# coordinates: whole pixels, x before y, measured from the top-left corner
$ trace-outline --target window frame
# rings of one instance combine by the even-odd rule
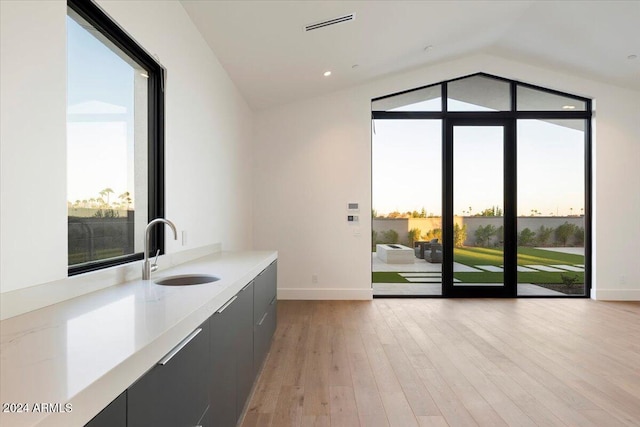
[[[98,6],[93,1],[81,0],[67,0],[67,6],[90,24],[105,37],[148,72],[147,87],[147,113],[148,199],[147,222],[157,218],[163,218],[165,214],[164,150],[165,134],[164,124],[165,116],[165,88],[166,70],[156,59],[143,48],[123,29],[115,22]],[[68,277],[88,272],[142,260],[144,255],[141,251],[133,254],[89,262],[68,267]],[[164,254],[164,233],[162,228],[157,227],[151,231],[150,250],[153,254],[158,250]]]
[[[584,177],[585,181],[584,194],[585,199],[584,214],[584,222],[585,238],[584,242],[585,272],[584,295],[538,296],[518,295],[517,292],[509,297],[520,298],[591,298],[593,268],[592,227],[593,216],[592,185],[592,132],[593,104],[592,99],[512,79],[481,72],[471,74],[378,97],[371,99],[372,108],[376,101],[398,96],[440,85],[441,89],[441,111],[382,111],[371,109],[371,121],[378,119],[385,120],[418,120],[433,119],[442,120],[443,185],[442,230],[442,239],[444,244],[443,259],[443,295],[385,295],[384,298],[445,298],[454,296],[444,294],[444,282],[453,280],[453,271],[446,271],[445,265],[452,265],[453,255],[453,222],[446,222],[452,211],[447,206],[453,206],[453,190],[447,175],[452,167],[451,157],[452,153],[451,148],[447,143],[447,130],[450,122],[478,125],[489,125],[493,122],[503,121],[510,123],[512,143],[517,148],[517,121],[523,119],[576,119],[585,121],[584,136]],[[447,104],[449,83],[475,76],[480,76],[510,83],[510,109],[501,111],[450,111]],[[582,102],[586,105],[584,110],[517,110],[517,90],[518,86]],[[508,172],[510,185],[514,185],[517,177],[517,164],[504,165]],[[516,208],[517,186],[513,197],[505,199],[505,203],[511,203],[512,207]],[[517,162],[516,150],[508,156],[512,162]],[[475,297],[471,292],[455,296],[464,297]],[[510,226],[515,229],[515,223]]]

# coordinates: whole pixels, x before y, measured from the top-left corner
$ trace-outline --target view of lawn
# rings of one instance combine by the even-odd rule
[[[562,292],[567,292],[567,288],[575,287],[576,292],[582,292],[582,285],[584,281],[584,272],[550,272],[538,271],[536,272],[518,272],[518,283],[530,283],[540,285],[559,285],[563,287]],[[584,256],[527,247],[518,247],[518,265],[569,265],[584,264]],[[462,247],[454,249],[454,258],[456,262],[469,266],[488,265],[503,266],[503,252],[501,248]],[[453,276],[462,283],[503,283],[503,272],[455,272]],[[409,283],[406,279],[395,272],[372,272],[372,279],[374,283]],[[567,285],[566,280],[573,281],[572,285]],[[545,286],[553,289],[558,286]]]
[[[528,247],[518,247],[518,265],[527,265],[580,264],[584,263],[584,257],[581,255],[570,254]],[[454,257],[455,261],[466,265],[503,265],[503,248],[463,247],[454,249]]]

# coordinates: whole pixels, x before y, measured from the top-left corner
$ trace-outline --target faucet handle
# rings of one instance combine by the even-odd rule
[[[151,272],[155,272],[158,268],[157,261],[160,251],[160,249],[158,249],[156,253],[154,262],[153,263],[151,266],[150,270]]]

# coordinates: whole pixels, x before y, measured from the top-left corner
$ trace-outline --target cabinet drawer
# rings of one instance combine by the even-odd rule
[[[208,406],[208,390],[207,383],[209,368],[207,361],[209,352],[209,322],[207,321],[200,328],[200,333],[192,334],[177,347],[128,389],[128,401],[127,410],[129,427],[165,426],[170,427],[196,425]]]

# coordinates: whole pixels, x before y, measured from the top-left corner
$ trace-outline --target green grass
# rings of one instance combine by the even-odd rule
[[[518,247],[518,265],[529,265],[578,264],[584,264],[584,257],[580,255],[569,254],[526,247]],[[503,265],[503,248],[496,248],[464,247],[454,249],[454,260],[465,265]]]
[[[372,272],[372,283],[410,283],[396,272]]]
[[[571,265],[584,263],[584,257],[580,255],[569,254],[526,247],[518,247],[518,265],[543,265],[566,264]],[[454,261],[470,266],[483,265],[504,265],[502,248],[463,247],[454,249]],[[562,275],[578,278],[573,286],[577,288],[584,283],[584,272],[543,272],[518,272],[518,283],[529,283],[543,285],[559,285],[563,284]],[[454,277],[464,283],[503,283],[503,273],[495,272],[455,272]],[[396,272],[372,272],[372,279],[373,283],[410,283]]]

